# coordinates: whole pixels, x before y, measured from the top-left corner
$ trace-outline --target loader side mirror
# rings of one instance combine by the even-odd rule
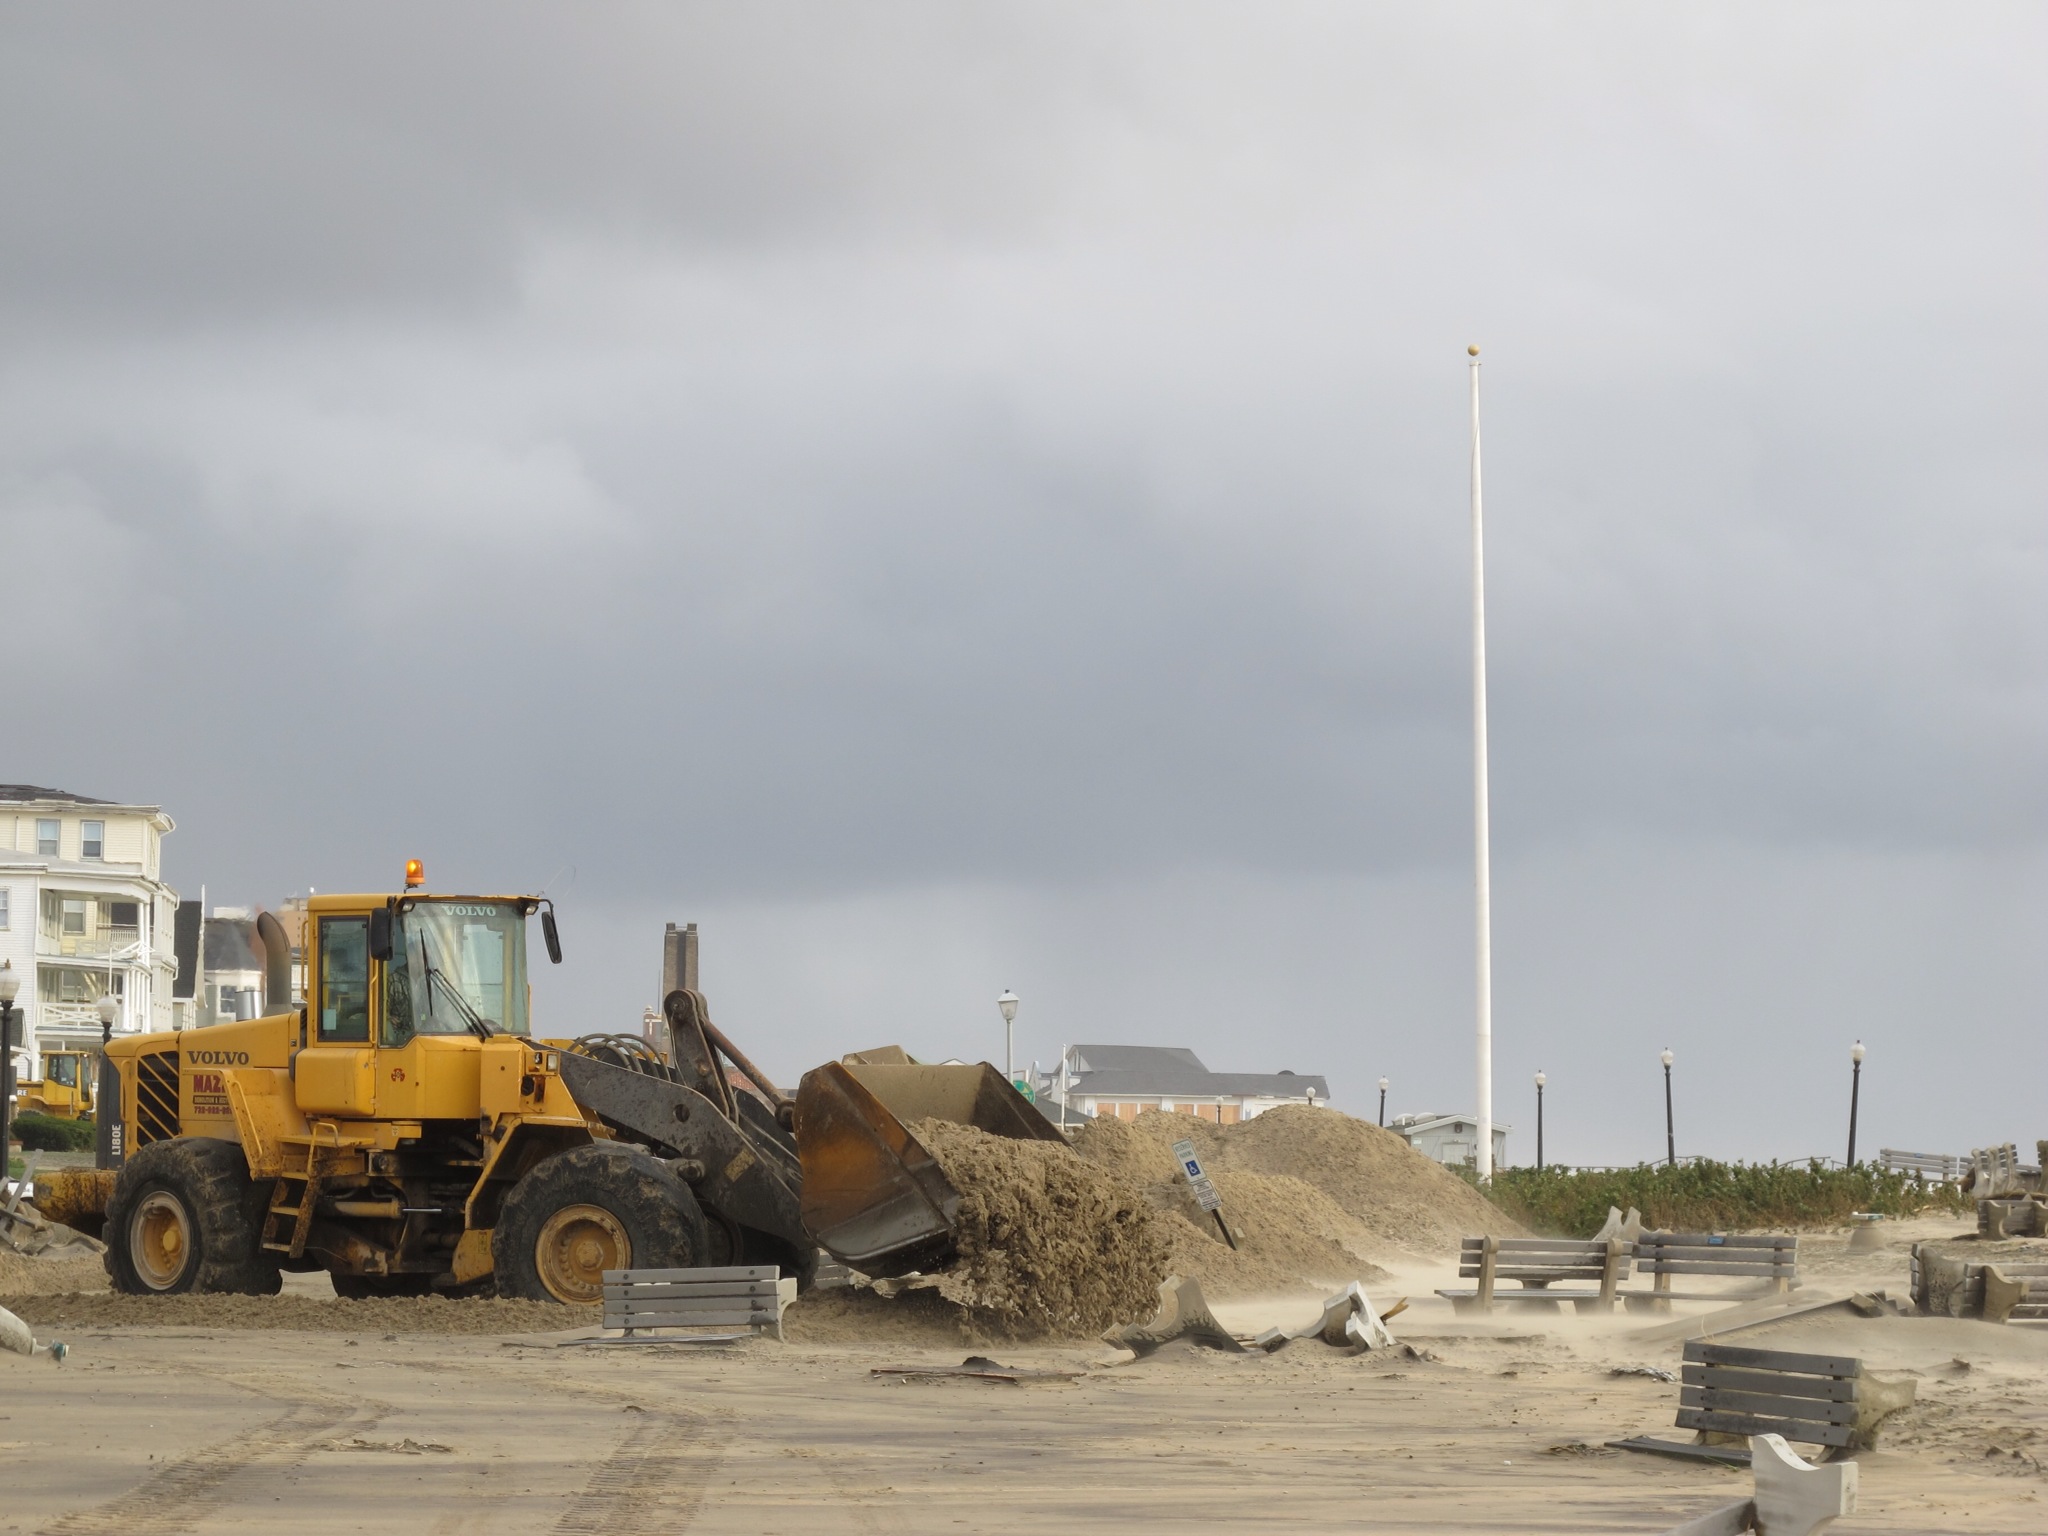
[[[369,915],[368,947],[371,957],[382,962],[391,960],[393,950],[391,910],[387,907],[373,910]]]
[[[554,910],[550,907],[542,911],[541,918],[543,939],[551,963],[559,965],[562,961],[562,950]]]

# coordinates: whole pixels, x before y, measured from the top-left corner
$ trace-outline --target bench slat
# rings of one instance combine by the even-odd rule
[[[667,1300],[656,1302],[608,1301],[605,1305],[606,1316],[627,1316],[682,1315],[695,1312],[731,1312],[735,1311],[772,1312],[776,1310],[774,1298],[706,1298]]]
[[[1791,1373],[1685,1363],[1680,1370],[1683,1385],[1728,1391],[1773,1393],[1784,1396],[1850,1403],[1856,1396],[1855,1380],[1802,1375]]]
[[[764,1280],[773,1281],[780,1277],[779,1266],[736,1266],[674,1269],[640,1269],[603,1272],[602,1281],[608,1284],[644,1282]]]
[[[662,1282],[622,1285],[608,1284],[602,1287],[605,1298],[642,1298],[651,1299],[670,1296],[694,1296],[721,1297],[775,1295],[777,1288],[774,1282],[736,1282],[699,1283],[683,1282]]]
[[[772,1312],[733,1311],[714,1313],[700,1313],[678,1318],[635,1318],[614,1320],[608,1316],[604,1324],[606,1328],[619,1329],[631,1332],[658,1328],[705,1327],[724,1327],[773,1325],[777,1320]]]
[[[1721,1275],[1772,1278],[1780,1276],[1791,1277],[1797,1274],[1796,1266],[1715,1261],[1640,1259],[1636,1265],[1639,1274]]]
[[[1495,1303],[1592,1300],[1600,1299],[1601,1293],[1596,1290],[1561,1290],[1527,1289],[1523,1290],[1495,1291],[1494,1298]],[[1477,1289],[1439,1289],[1435,1293],[1448,1299],[1472,1298],[1478,1295]]]
[[[1495,1279],[1601,1279],[1603,1267],[1580,1265],[1538,1268],[1518,1264],[1513,1266],[1503,1265],[1495,1267]],[[1481,1273],[1478,1265],[1460,1265],[1459,1278],[1476,1278]]]
[[[1750,1414],[1709,1411],[1681,1407],[1676,1416],[1677,1427],[1744,1435],[1776,1433],[1789,1440],[1844,1448],[1850,1444],[1854,1434],[1853,1426],[1819,1424],[1805,1421],[1764,1419]]]
[[[1573,1239],[1528,1238],[1524,1239],[1504,1238],[1495,1241],[1496,1252],[1510,1253],[1562,1252],[1580,1254],[1602,1254],[1605,1250],[1605,1241]],[[1461,1250],[1468,1252],[1479,1251],[1484,1245],[1484,1237],[1466,1237],[1461,1240]]]
[[[1701,1364],[1797,1373],[1806,1375],[1852,1379],[1862,1375],[1862,1362],[1854,1357],[1838,1357],[1713,1344],[1696,1339],[1684,1342],[1683,1361]]]
[[[1686,1384],[1681,1389],[1681,1405],[1688,1408],[1730,1412],[1827,1424],[1854,1424],[1858,1411],[1855,1402],[1831,1402],[1770,1392],[1728,1391]]]
[[[1666,1233],[1645,1231],[1637,1239],[1637,1248],[1662,1247],[1694,1247],[1722,1249],[1794,1249],[1799,1237],[1795,1234],[1726,1235],[1701,1233]]]

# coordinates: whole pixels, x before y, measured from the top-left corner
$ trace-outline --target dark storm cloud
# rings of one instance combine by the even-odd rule
[[[750,7],[16,8],[0,28],[0,536],[8,553],[11,714],[34,725],[12,777],[170,806],[173,879],[235,900],[388,882],[395,859],[421,852],[455,885],[570,888],[585,917],[562,999],[609,1028],[638,1014],[664,917],[717,928],[725,1013],[773,1030],[778,1070],[897,1033],[937,1050],[1015,984],[1039,1038],[1169,1038],[1249,1069],[1274,1049],[1350,1096],[1382,1070],[1448,1108],[1470,1095],[1464,342],[1486,343],[1502,1083],[1540,1063],[1588,1109],[1562,1156],[1635,1156],[1657,1128],[1595,1114],[1670,1037],[1693,1063],[1792,1048],[1782,1088],[1754,1089],[1730,1149],[1825,1150],[1791,1107],[1855,1032],[1927,1084],[1944,1081],[1931,1018],[1985,1049],[2016,1048],[2038,1017],[2048,621],[2040,451],[2043,209],[2038,15],[2023,8],[1735,8],[1693,17],[1622,7]],[[1922,1138],[1975,1136],[1956,1110]]]

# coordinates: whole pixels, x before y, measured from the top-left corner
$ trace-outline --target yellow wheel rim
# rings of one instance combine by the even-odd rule
[[[193,1236],[191,1219],[181,1202],[168,1192],[157,1189],[140,1201],[130,1220],[130,1249],[136,1275],[148,1289],[161,1292],[173,1289],[193,1259]]]
[[[593,1304],[602,1301],[603,1272],[631,1268],[631,1242],[622,1224],[612,1213],[593,1204],[568,1205],[552,1214],[543,1225],[536,1244],[537,1269],[544,1288],[558,1301],[574,1304]]]

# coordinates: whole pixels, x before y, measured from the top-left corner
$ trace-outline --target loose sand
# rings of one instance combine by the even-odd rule
[[[1521,1230],[1466,1182],[1417,1153],[1397,1136],[1332,1110],[1287,1106],[1236,1126],[1220,1126],[1184,1115],[1148,1111],[1133,1121],[1094,1119],[1075,1133],[1074,1146],[1084,1157],[1138,1185],[1162,1218],[1174,1272],[1192,1276],[1215,1298],[1291,1293],[1388,1278],[1387,1267],[1411,1267],[1418,1261],[1456,1252],[1458,1238],[1469,1233],[1514,1234]],[[1239,1242],[1235,1252],[1226,1245],[1212,1217],[1199,1209],[1170,1149],[1173,1140],[1192,1139],[1224,1202],[1224,1214]]]
[[[925,1119],[911,1128],[962,1195],[957,1218],[959,1259],[948,1275],[947,1295],[969,1309],[975,1329],[992,1337],[1092,1338],[1114,1324],[1137,1321],[1152,1313],[1169,1254],[1154,1213],[1136,1184],[1059,1144],[1006,1139],[950,1122]]]

